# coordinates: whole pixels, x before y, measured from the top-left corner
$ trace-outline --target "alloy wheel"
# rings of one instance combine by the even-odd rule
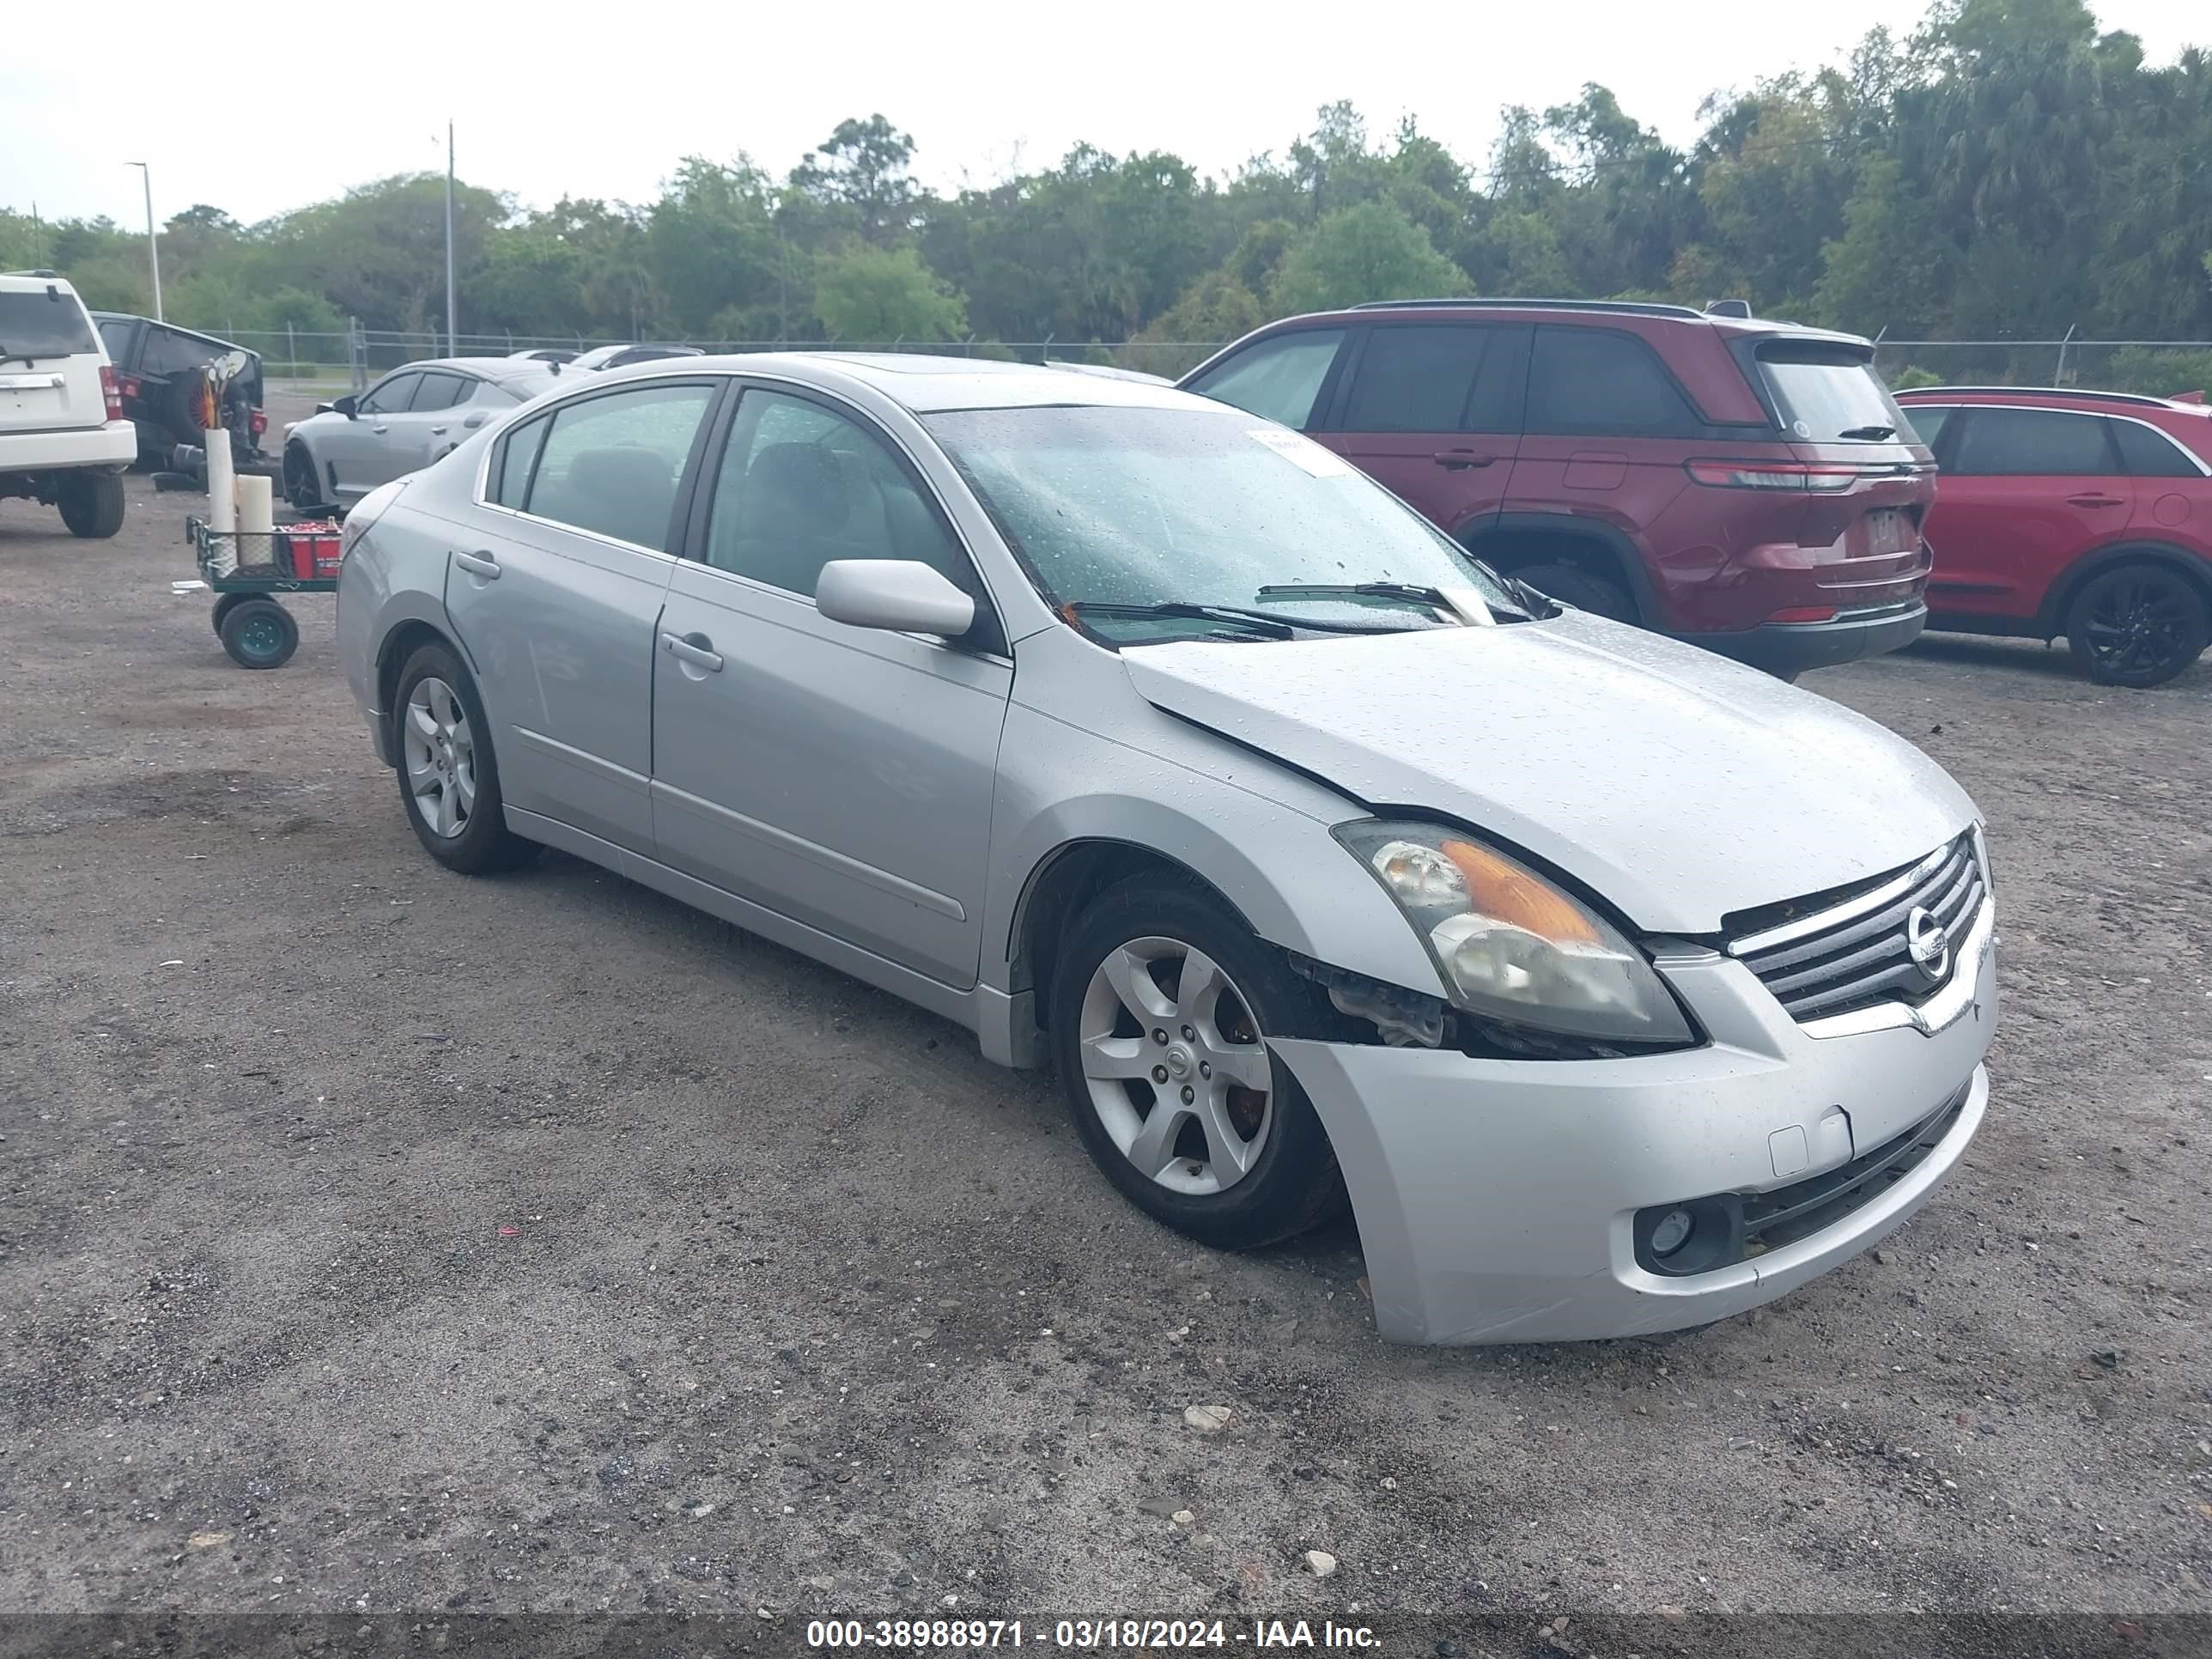
[[[2190,639],[2193,596],[2181,587],[2177,577],[2147,568],[2105,585],[2083,623],[2086,647],[2101,667],[2118,677],[2154,672],[2195,655],[2196,643]]]
[[[1185,943],[1161,936],[1132,939],[1109,951],[1092,974],[1081,1006],[1077,1036],[1081,1071],[1091,1104],[1113,1144],[1146,1177],[1175,1192],[1204,1196],[1225,1191],[1250,1174],[1266,1146],[1273,1117],[1273,1081],[1269,1052],[1247,1000],[1215,961]]]
[[[410,794],[423,823],[441,837],[455,840],[465,831],[474,810],[477,786],[473,739],[466,714],[453,688],[442,678],[428,675],[417,682],[410,695],[402,725],[404,768]]]

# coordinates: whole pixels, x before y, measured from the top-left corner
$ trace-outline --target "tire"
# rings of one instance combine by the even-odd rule
[[[1334,1151],[1311,1103],[1288,1069],[1265,1049],[1267,1031],[1335,1032],[1345,1024],[1319,987],[1298,976],[1219,899],[1194,882],[1142,876],[1108,890],[1085,911],[1065,940],[1049,989],[1049,1042],[1076,1131],[1094,1160],[1122,1194],[1155,1219],[1212,1247],[1254,1249],[1297,1235],[1343,1210],[1347,1200]],[[1191,952],[1203,958],[1193,996],[1177,1000],[1153,974],[1180,988]],[[1140,1022],[1129,998],[1147,1004]],[[1232,1070],[1265,1091],[1231,1079]]]
[[[485,874],[517,867],[538,854],[540,846],[507,830],[488,721],[471,678],[454,652],[441,641],[422,645],[408,658],[397,681],[392,713],[398,787],[409,821],[426,850],[442,865],[464,873]]]
[[[212,608],[211,623],[218,637],[222,637],[224,623],[228,615],[253,596],[239,592],[218,595]]]
[[[2121,564],[2099,572],[2086,582],[2068,609],[2065,630],[2075,662],[2098,684],[2145,690],[2167,683],[2186,670],[2212,641],[2212,611],[2203,589],[2183,573],[2162,564],[2142,562]]]
[[[296,511],[313,514],[323,506],[320,482],[311,453],[301,446],[295,444],[286,448],[283,465],[285,494]]]
[[[1519,568],[1510,573],[1515,578],[1555,599],[1612,620],[1637,625],[1640,618],[1634,598],[1625,586],[1612,579],[1573,564],[1553,563]]]
[[[240,667],[257,670],[276,669],[288,661],[295,651],[299,637],[296,622],[279,602],[259,596],[230,595],[240,601],[222,616],[216,629],[226,651]]]
[[[72,535],[82,538],[108,538],[117,534],[123,524],[125,513],[125,480],[119,472],[78,471],[64,475],[58,484],[57,504],[64,525]]]

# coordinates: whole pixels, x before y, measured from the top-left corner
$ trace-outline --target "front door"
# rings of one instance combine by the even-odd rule
[[[405,414],[422,376],[420,371],[403,370],[388,376],[357,398],[354,416],[342,422],[331,422],[326,430],[318,429],[314,441],[314,454],[322,470],[324,491],[335,502],[351,502],[387,480],[386,456],[394,418]]]
[[[675,561],[668,550],[718,386],[704,380],[617,388],[563,403],[514,428],[495,444],[487,471],[485,507],[469,529],[455,524],[445,604],[477,670],[508,806],[550,817],[611,843],[650,855],[653,840],[649,797],[655,631]]]
[[[2019,620],[2033,618],[2051,581],[2081,555],[2121,535],[2135,510],[2136,486],[2126,475],[2106,421],[2092,413],[1984,404],[1957,408],[1944,422],[1936,454],[1941,468],[1936,501],[1924,531],[1935,557],[1929,585],[1931,609],[1942,613]]]
[[[1346,370],[1346,381],[1311,435],[1352,462],[1464,544],[1471,544],[1502,508],[1518,447],[1529,328],[1506,325],[1379,324],[1366,330]]]
[[[1013,674],[971,564],[927,487],[894,446],[856,410],[757,386],[742,393],[713,471],[713,495],[667,592],[654,657],[653,813],[659,859],[678,870],[947,985],[966,989],[976,978],[997,751]],[[965,642],[849,627],[823,618],[812,601],[815,580],[827,561],[858,558],[924,560],[978,597],[981,623]]]

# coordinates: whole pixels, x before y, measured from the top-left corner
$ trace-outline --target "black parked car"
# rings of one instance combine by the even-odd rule
[[[202,447],[204,435],[198,420],[198,369],[230,352],[244,350],[249,366],[226,387],[222,414],[232,435],[234,462],[242,468],[266,462],[260,443],[267,424],[263,407],[262,365],[258,355],[210,335],[134,315],[94,312],[93,316],[114,368],[123,411],[137,425],[141,463],[160,469],[169,468],[178,446]]]

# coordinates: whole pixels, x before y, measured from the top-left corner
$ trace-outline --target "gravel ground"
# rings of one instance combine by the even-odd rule
[[[1937,1200],[1884,1248],[1759,1313],[1670,1338],[1547,1348],[1410,1351],[1375,1338],[1348,1227],[1253,1258],[1208,1255],[1146,1222],[1093,1171],[1043,1081],[987,1066],[958,1030],[568,857],[489,882],[444,874],[417,849],[341,684],[327,598],[297,602],[304,642],[287,670],[245,673],[220,653],[201,598],[172,598],[189,501],[132,483],[131,520],[113,543],[74,543],[47,511],[0,505],[0,1610],[732,1609],[890,1614],[1015,1609],[1242,1613],[1400,1609],[2204,1610],[2212,1575],[2212,1371],[2205,1276],[2212,1078],[2210,665],[2154,694],[2099,692],[2040,647],[1946,641],[1809,682],[1926,747],[1987,810],[2002,903],[2007,1001],[1989,1127]],[[1193,1403],[1231,1408],[1215,1432],[1186,1425]],[[1341,1564],[1325,1583],[1299,1567],[1310,1548]]]

